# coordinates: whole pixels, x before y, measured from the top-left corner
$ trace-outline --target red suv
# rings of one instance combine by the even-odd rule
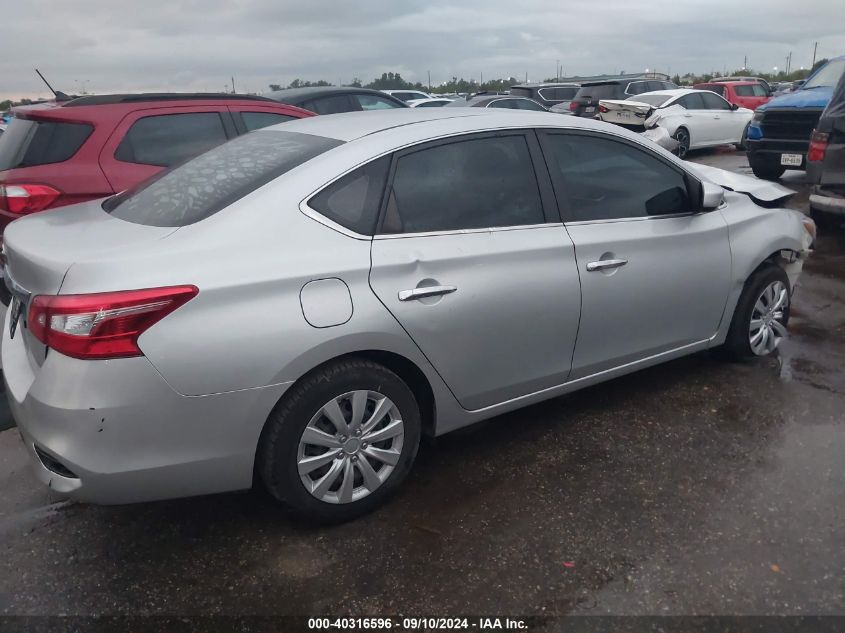
[[[64,102],[19,107],[14,110],[15,118],[0,139],[0,234],[7,224],[22,215],[106,196],[129,188],[170,166],[186,160],[234,137],[255,129],[297,118],[313,116],[312,112],[264,98],[246,95],[208,94],[135,94],[88,96]]]
[[[695,89],[712,91],[718,94],[731,103],[749,109],[754,110],[761,105],[769,101],[771,97],[769,93],[763,85],[758,82],[752,81],[733,81],[729,82],[717,82],[694,84]]]

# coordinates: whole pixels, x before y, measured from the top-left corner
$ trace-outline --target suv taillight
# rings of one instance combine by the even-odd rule
[[[8,185],[0,185],[0,210],[4,210],[14,214],[23,215],[40,211],[50,207],[60,197],[61,192],[47,185],[33,184],[12,184]]]
[[[28,313],[27,326],[35,338],[56,351],[68,356],[81,359],[105,359],[138,356],[143,355],[137,343],[139,336],[153,325],[197,295],[199,290],[193,285],[127,291],[72,295],[38,295],[32,299]]]
[[[823,161],[824,159],[829,140],[829,134],[815,130],[814,130],[810,138],[810,142],[807,156],[807,160],[813,162]]]
[[[578,103],[572,100],[569,104],[569,110],[572,112],[576,112],[578,109]]]

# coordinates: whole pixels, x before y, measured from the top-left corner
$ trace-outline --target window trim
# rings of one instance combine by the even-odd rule
[[[545,164],[533,128],[508,128],[478,132],[459,132],[451,135],[414,144],[394,151],[391,162],[374,233],[371,239],[394,239],[414,237],[424,237],[510,230],[528,229],[562,224],[557,212],[557,204],[550,208],[548,191],[544,191],[544,185],[551,187],[551,182],[545,183],[542,173],[537,167],[538,163]],[[399,233],[381,233],[389,200],[388,192],[392,190],[398,160],[404,156],[436,147],[471,140],[502,137],[521,136],[525,141],[528,148],[545,222],[519,225],[485,227],[474,229],[453,229],[434,231]]]
[[[664,165],[681,175],[684,181],[688,198],[693,206],[700,206],[702,191],[701,182],[692,174],[659,154],[620,135],[603,133],[591,130],[584,130],[569,128],[537,128],[537,132],[546,162],[553,188],[555,179],[551,177],[552,170],[548,137],[561,135],[570,136],[582,136],[598,138],[622,143],[657,160]],[[698,210],[692,210],[679,213],[622,218],[610,218],[587,220],[572,220],[573,215],[567,197],[560,198],[556,187],[554,190],[563,225],[582,225],[666,219],[698,215],[704,211]]]

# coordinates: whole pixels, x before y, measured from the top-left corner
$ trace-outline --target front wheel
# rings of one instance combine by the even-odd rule
[[[748,280],[737,304],[725,344],[726,352],[737,358],[747,358],[757,356],[766,356],[772,353],[786,336],[790,310],[790,287],[789,280],[784,270],[775,264],[768,264],[751,275]]]
[[[352,359],[332,364],[317,370],[294,385],[270,415],[262,435],[257,457],[257,469],[269,493],[304,519],[325,523],[349,520],[376,508],[400,485],[410,470],[419,446],[421,426],[419,408],[412,391],[396,374],[381,365],[362,359]]]

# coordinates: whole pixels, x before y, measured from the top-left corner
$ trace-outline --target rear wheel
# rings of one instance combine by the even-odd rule
[[[263,432],[257,456],[258,471],[269,493],[304,519],[327,523],[348,520],[375,509],[399,486],[410,470],[418,449],[421,429],[419,408],[411,390],[397,375],[381,365],[362,359],[351,359],[329,365],[305,377],[288,392],[271,414]]]
[[[786,335],[791,301],[788,277],[783,269],[773,264],[768,264],[751,275],[748,280],[737,304],[725,344],[725,349],[732,357],[743,358],[769,355],[777,348]]]
[[[750,165],[755,176],[768,180],[777,180],[785,173],[786,168],[778,164],[771,161],[763,161],[759,160],[749,160]]]
[[[690,148],[690,135],[687,129],[682,127],[678,129],[673,137],[678,142],[678,146],[676,152],[679,158],[685,158]]]

